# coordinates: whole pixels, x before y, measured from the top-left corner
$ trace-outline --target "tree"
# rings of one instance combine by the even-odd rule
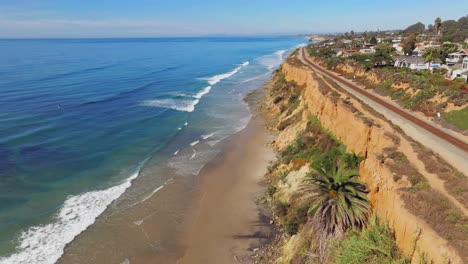
[[[437,35],[441,36],[439,35],[441,35],[442,27],[442,20],[438,17],[437,17],[434,22],[434,27],[437,33]]]
[[[423,33],[425,29],[425,25],[423,23],[419,22],[417,23],[412,25],[406,28],[404,31],[407,34],[418,34]]]
[[[375,45],[378,43],[377,38],[376,40],[375,36],[372,36],[370,39],[369,43]]]
[[[316,168],[316,172],[310,173],[307,180],[304,190],[307,198],[311,201],[310,213],[313,214],[313,220],[317,228],[323,235],[335,237],[343,235],[346,230],[352,227],[357,228],[361,228],[365,225],[370,213],[369,201],[367,197],[367,188],[365,184],[357,180],[358,175],[357,170],[352,170],[346,169],[344,165],[339,166],[331,166],[331,168]]]
[[[412,34],[404,40],[403,45],[403,50],[405,54],[411,54],[415,48],[416,39],[416,35],[414,34]]]
[[[443,44],[442,46],[438,47],[427,48],[424,53],[423,56],[424,57],[426,62],[433,61],[437,59],[438,59],[445,63],[445,61],[447,57],[450,53],[455,52],[458,50],[458,46],[455,44]]]
[[[382,44],[375,47],[375,51],[373,59],[373,64],[376,65],[380,66],[385,65],[390,65],[392,62],[393,61],[391,55],[392,47],[389,45]]]

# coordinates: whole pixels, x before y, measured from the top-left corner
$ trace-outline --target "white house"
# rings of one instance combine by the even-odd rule
[[[468,79],[468,57],[465,57],[462,61],[462,63],[460,67],[457,67],[451,70],[450,75],[450,79],[463,78],[466,82]]]
[[[446,63],[449,64],[453,64],[451,65],[458,63],[462,61],[462,59],[468,56],[468,49],[463,49],[457,52],[450,53],[446,59]]]
[[[410,56],[398,56],[394,57],[394,65],[395,67],[408,68],[415,70],[428,70],[430,66],[428,62],[427,64],[422,57]]]
[[[366,54],[371,54],[375,53],[375,49],[372,47],[370,48],[363,48],[359,50],[359,53]]]
[[[399,44],[401,43],[393,43],[392,46],[396,51],[396,52],[401,55],[405,54],[403,52],[403,47]]]

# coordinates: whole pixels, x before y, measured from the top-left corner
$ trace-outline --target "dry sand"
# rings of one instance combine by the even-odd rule
[[[268,145],[271,139],[266,130],[260,117],[254,117],[246,128],[241,132],[233,136],[226,145],[225,151],[209,163],[201,173],[201,198],[193,216],[193,221],[189,228],[185,244],[186,248],[185,255],[177,262],[190,264],[203,263],[230,263],[249,262],[250,257],[262,243],[269,241],[272,234],[269,218],[263,213],[262,205],[258,202],[263,195],[265,188],[262,183],[263,176],[266,172],[269,162],[273,160],[275,156],[273,151]]]

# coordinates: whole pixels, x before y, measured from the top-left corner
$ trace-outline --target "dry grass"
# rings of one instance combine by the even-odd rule
[[[467,177],[460,172],[455,169],[445,161],[438,156],[430,150],[418,143],[413,143],[412,145],[418,155],[418,157],[424,164],[427,171],[436,175],[445,181],[444,186],[447,191],[452,195],[460,202],[466,206],[468,203],[468,181]]]
[[[406,208],[416,215],[425,220],[437,234],[448,241],[449,245],[456,249],[464,261],[468,263],[468,245],[467,241],[468,235],[468,218],[463,215],[463,213],[452,204],[440,193],[432,189],[425,189],[414,193],[407,192],[402,195]]]

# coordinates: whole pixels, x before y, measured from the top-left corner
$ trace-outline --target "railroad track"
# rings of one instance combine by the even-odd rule
[[[341,78],[339,78],[337,74],[330,71],[312,62],[306,55],[305,48],[301,48],[302,57],[312,69],[318,71],[337,82],[342,84],[382,106],[395,113],[406,120],[422,128],[441,139],[462,150],[465,152],[468,152],[468,144],[465,142],[445,132],[434,126],[427,123],[399,108],[389,103],[375,95],[370,93],[351,82]]]

